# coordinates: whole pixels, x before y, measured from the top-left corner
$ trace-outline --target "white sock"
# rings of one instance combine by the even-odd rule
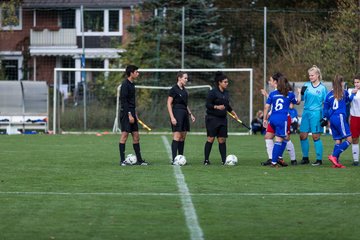
[[[360,161],[359,160],[359,144],[352,144],[352,150],[353,160],[356,162]]]
[[[296,155],[294,145],[290,139],[287,143],[286,148],[290,156],[290,159],[291,161],[296,160]]]
[[[272,159],[272,155],[274,144],[274,143],[272,139],[265,139],[267,153],[268,155],[268,159]]]

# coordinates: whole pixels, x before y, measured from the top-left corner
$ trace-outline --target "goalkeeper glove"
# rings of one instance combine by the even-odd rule
[[[321,119],[320,122],[321,127],[324,127],[328,125],[328,119],[325,117]]]
[[[303,96],[307,88],[307,86],[303,86],[301,89],[301,95]]]

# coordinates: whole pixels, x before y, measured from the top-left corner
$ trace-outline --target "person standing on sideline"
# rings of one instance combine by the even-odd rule
[[[263,126],[263,114],[262,110],[258,110],[254,119],[252,120],[251,125],[251,129],[254,135],[255,134],[256,136],[257,132],[260,132],[261,135],[265,134],[266,129]]]
[[[274,144],[275,131],[271,126],[270,124],[267,124],[266,131],[264,138],[266,146],[267,153],[268,155],[268,160],[264,162],[261,162],[261,165],[266,166],[271,164],[272,160],[272,155]],[[296,155],[294,145],[291,140],[290,138],[290,134],[291,120],[290,116],[288,113],[287,126],[287,133],[286,142],[287,140],[286,148],[290,156],[291,164],[292,165],[297,165]],[[272,75],[268,82],[270,86],[276,90],[277,88],[277,84],[278,80],[283,74],[278,72]],[[261,94],[268,99],[269,95],[264,89],[261,89]],[[283,162],[282,156],[278,157],[282,159],[278,163],[283,166],[288,166],[288,165],[284,160]],[[293,90],[290,84],[288,82],[288,86],[289,90]],[[271,114],[271,109],[269,113],[267,116],[269,117]],[[294,105],[291,102],[290,107]]]
[[[195,122],[195,118],[188,106],[188,93],[185,88],[188,81],[188,74],[180,71],[177,75],[177,83],[170,89],[167,101],[167,107],[170,118],[171,125],[173,134],[173,139],[171,147],[172,151],[172,163],[177,155],[183,155],[184,149],[185,139],[188,131],[190,131],[190,125],[189,116],[193,122]]]
[[[282,73],[273,74],[272,81],[276,81],[275,90],[270,93],[267,99],[266,103],[264,107],[264,127],[268,127],[268,123],[270,126],[272,130],[273,128],[275,135],[275,142],[272,150],[271,165],[273,167],[280,165],[283,166],[287,166],[287,165],[282,158],[283,154],[288,142],[287,138],[289,135],[288,129],[289,125],[289,120],[288,122],[290,104],[299,104],[301,100],[296,98],[294,92],[291,91],[291,87],[286,78]],[[270,117],[268,117],[270,106],[271,108],[271,113]]]
[[[360,75],[358,75],[353,78],[354,88],[348,90],[349,95],[356,93],[355,97],[351,103],[350,112],[350,131],[352,135],[352,144],[353,166],[359,166],[359,147],[360,125]]]
[[[300,127],[300,139],[302,154],[303,155],[302,160],[300,164],[309,164],[309,145],[308,134],[312,132],[312,137],[314,144],[316,155],[316,161],[311,164],[314,166],[319,166],[322,164],[323,150],[323,145],[320,136],[323,129],[320,125],[320,120],[322,117],[323,102],[324,102],[327,92],[326,87],[321,83],[322,77],[320,69],[314,65],[308,71],[309,78],[309,82],[305,83],[301,90],[301,100],[304,101],[304,107]]]
[[[346,109],[346,105],[351,102],[357,92],[357,90],[350,95],[344,88],[344,80],[342,76],[336,75],[332,82],[333,89],[327,95],[324,104],[323,113],[323,117],[321,120],[321,126],[326,126],[328,123],[328,119],[330,122],[330,127],[332,131],[332,136],[335,142],[335,143],[332,155],[328,156],[329,161],[332,162],[334,168],[346,168],[339,161],[340,154],[348,148],[352,142],[351,132],[349,126],[347,119]],[[343,142],[342,141],[343,139],[347,139]]]
[[[125,148],[126,142],[128,138],[129,133],[131,133],[133,141],[133,148],[135,152],[137,159],[137,165],[148,165],[148,163],[142,159],[139,142],[140,140],[138,129],[138,123],[136,109],[135,87],[134,83],[137,77],[139,76],[138,67],[134,65],[128,65],[125,72],[127,78],[121,83],[120,94],[121,110],[120,114],[121,134],[119,143],[120,161],[120,165],[123,166],[129,165],[125,161]]]
[[[228,135],[227,112],[231,112],[235,117],[236,120],[240,120],[237,115],[230,105],[229,98],[229,93],[226,89],[229,83],[226,75],[219,71],[215,75],[215,88],[209,91],[206,101],[206,114],[205,121],[207,132],[207,140],[205,144],[204,151],[204,165],[210,165],[210,161],[209,158],[215,137],[217,138],[219,145],[219,151],[221,156],[222,164],[225,164],[226,156],[226,139]]]

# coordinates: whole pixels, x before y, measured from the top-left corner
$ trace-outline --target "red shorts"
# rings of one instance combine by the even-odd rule
[[[350,116],[350,130],[353,138],[359,138],[360,134],[360,117]]]
[[[287,123],[287,133],[288,135],[292,132],[290,132],[291,122],[291,118],[288,114]],[[273,133],[275,134],[275,132],[273,128],[272,128],[270,124],[268,124],[267,127],[266,132]]]

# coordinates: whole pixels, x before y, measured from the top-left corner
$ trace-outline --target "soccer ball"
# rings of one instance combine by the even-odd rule
[[[238,160],[236,156],[231,154],[226,157],[225,165],[229,165],[232,166],[237,164],[238,162]]]
[[[132,154],[128,154],[126,158],[125,159],[125,163],[132,165],[136,164],[137,160],[136,156]]]
[[[185,156],[181,155],[177,155],[174,160],[173,165],[175,165],[182,166],[186,164],[186,160]]]

